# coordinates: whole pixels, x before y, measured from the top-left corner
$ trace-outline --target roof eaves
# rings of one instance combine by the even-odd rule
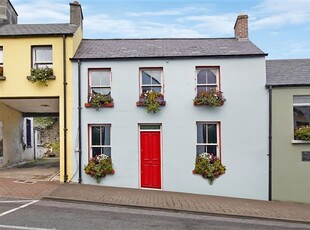
[[[310,82],[308,85],[307,83],[303,84],[278,84],[270,83],[266,83],[266,85],[264,85],[268,88],[269,87],[277,88],[288,87],[310,87]]]

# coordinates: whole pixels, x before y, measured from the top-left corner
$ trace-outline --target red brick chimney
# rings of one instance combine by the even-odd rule
[[[242,14],[237,17],[234,28],[235,34],[235,38],[237,38],[239,40],[248,40],[248,15],[244,14]]]

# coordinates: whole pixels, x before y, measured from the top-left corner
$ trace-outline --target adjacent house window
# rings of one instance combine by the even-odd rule
[[[3,47],[0,47],[0,76],[3,76]]]
[[[310,125],[310,96],[293,96],[293,110],[294,126],[294,130],[299,127],[301,126]]]
[[[89,69],[89,82],[90,94],[94,94],[99,93],[103,95],[110,95],[111,93],[111,69]]]
[[[218,157],[220,157],[220,144],[219,146],[220,140],[220,123],[218,122],[198,122],[197,125],[197,135],[196,154],[198,155],[202,153],[208,153],[216,155]]]
[[[140,79],[141,89],[141,93],[144,93],[149,91],[153,91],[163,93],[163,69],[161,68],[141,68],[140,71]]]
[[[219,68],[217,67],[197,67],[196,70],[197,75],[196,80],[197,93],[203,91],[208,91],[213,88],[217,90],[219,90]]]
[[[53,63],[52,50],[52,46],[33,46],[32,49],[32,68],[41,68],[48,67],[52,68]]]
[[[27,147],[31,147],[32,145],[32,121],[30,119],[26,119],[26,145]]]
[[[111,126],[109,125],[91,125],[89,126],[90,138],[90,157],[94,157],[99,155],[104,154],[111,157]]]

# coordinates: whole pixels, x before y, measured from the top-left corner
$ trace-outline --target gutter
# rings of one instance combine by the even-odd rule
[[[64,182],[66,183],[68,179],[67,170],[67,129],[68,131],[67,126],[67,87],[66,68],[66,36],[67,35],[63,34],[63,74],[63,83],[64,101],[64,141]]]
[[[270,86],[268,87],[269,99],[269,126],[268,143],[268,150],[269,166],[268,175],[269,179],[268,191],[268,200],[271,201],[272,199],[272,86]]]
[[[81,60],[78,60],[78,133],[79,151],[79,164],[78,166],[79,170],[79,174],[78,183],[81,183],[82,181],[82,150],[81,132],[81,109],[82,111],[81,102],[81,63],[82,65]]]

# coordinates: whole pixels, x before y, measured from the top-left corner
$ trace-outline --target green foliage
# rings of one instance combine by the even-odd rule
[[[93,107],[98,109],[99,108],[103,105],[108,104],[113,102],[113,98],[109,95],[103,95],[99,93],[94,93],[90,95],[90,105]]]
[[[193,171],[194,174],[199,174],[203,176],[201,177],[208,179],[210,184],[212,184],[214,180],[220,176],[221,175],[225,173],[226,169],[226,167],[222,165],[220,159],[215,156],[212,154],[206,153],[204,153],[197,156],[196,159],[195,167]]]
[[[222,106],[226,100],[223,96],[221,91],[217,91],[217,90],[213,88],[209,91],[202,91],[198,92],[196,96],[193,101],[195,105],[208,105],[212,107],[218,106]]]
[[[60,153],[60,145],[59,141],[54,142],[50,143],[49,147],[53,148],[52,149],[52,152],[55,153]]]
[[[306,126],[302,126],[298,128],[294,131],[294,134],[295,138],[299,140],[310,141],[310,126],[308,125]]]
[[[99,183],[103,177],[104,177],[108,174],[114,174],[115,172],[112,166],[112,162],[111,158],[105,155],[98,155],[98,156],[91,158],[88,163],[84,168],[85,173],[96,179],[97,183]]]
[[[160,110],[159,107],[165,103],[164,99],[164,95],[161,93],[153,91],[149,91],[145,93],[142,93],[139,98],[139,104],[142,105],[146,106],[147,111],[148,113],[152,112],[155,113],[159,111]]]
[[[48,129],[52,127],[55,123],[57,120],[57,118],[45,117],[35,117],[34,119],[34,123],[35,127],[38,127],[42,129]]]
[[[41,82],[48,86],[48,84],[47,84],[50,77],[53,76],[53,69],[46,66],[45,68],[32,68],[31,71],[31,75],[28,79],[33,83],[37,82]]]

